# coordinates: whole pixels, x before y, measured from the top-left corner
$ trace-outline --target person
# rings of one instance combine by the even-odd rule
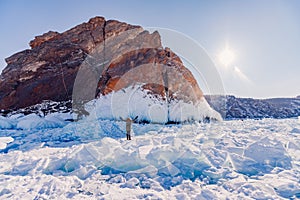
[[[128,117],[126,120],[126,132],[127,140],[131,140],[131,134],[130,136],[131,131],[131,127],[133,120],[130,120],[132,119]]]
[[[131,140],[131,133],[130,135],[131,131],[132,122],[134,122],[138,117],[139,116],[135,117],[136,118],[132,119],[129,117],[125,120],[121,118],[121,120],[125,121],[126,123],[126,134],[127,140]]]

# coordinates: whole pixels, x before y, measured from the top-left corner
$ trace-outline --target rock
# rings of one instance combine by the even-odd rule
[[[123,88],[125,88],[136,83],[145,83],[142,87],[148,90],[153,94],[157,94],[163,98],[184,100],[185,102],[190,101],[196,102],[200,98],[202,97],[202,93],[197,84],[191,72],[184,67],[179,57],[169,49],[162,49],[146,48],[148,49],[143,49],[137,52],[130,52],[122,55],[122,57],[111,63],[106,71],[102,75],[98,85],[98,94],[105,95],[113,91],[117,91]]]
[[[107,21],[102,17],[96,17],[89,20],[89,22],[79,25],[63,33],[52,32],[52,31],[37,37],[30,42],[31,49],[28,49],[15,54],[8,58],[6,58],[7,66],[3,71],[0,80],[0,109],[16,109],[40,103],[44,100],[63,101],[71,99],[74,82],[77,73],[80,66],[87,56],[95,47],[95,45],[104,41],[104,34],[105,24],[109,24],[108,34],[112,35],[129,29],[140,28],[140,27],[114,21]],[[115,29],[113,29],[112,24],[115,24]]]
[[[29,44],[31,48],[35,48],[35,47],[39,46],[46,41],[48,41],[54,38],[60,34],[57,32],[50,31],[40,36],[35,37],[35,39],[31,41],[30,42]]]
[[[139,83],[142,88],[152,94],[167,100],[176,99],[195,103],[204,96],[192,74],[183,64],[180,58],[168,48],[162,48],[159,32],[150,33],[141,27],[114,20],[106,20],[102,17],[94,17],[88,21],[62,33],[50,31],[29,42],[31,48],[17,53],[6,59],[7,67],[3,70],[0,80],[0,108],[5,110],[22,108],[40,103],[45,100],[60,101],[67,101],[72,99],[74,86],[84,86],[76,100],[84,102]],[[85,76],[76,77],[80,73]]]

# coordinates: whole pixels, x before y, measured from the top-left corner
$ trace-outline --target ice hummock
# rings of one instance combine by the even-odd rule
[[[71,113],[53,113],[49,114],[46,116],[40,116],[34,113],[27,115],[19,114],[13,115],[9,117],[4,117],[0,116],[0,130],[3,129],[18,129],[27,130],[42,129],[46,129],[59,128],[64,126],[69,123],[65,120],[72,117]]]
[[[11,137],[0,137],[0,150],[3,149],[5,149],[7,146],[7,144],[12,142],[15,140]]]

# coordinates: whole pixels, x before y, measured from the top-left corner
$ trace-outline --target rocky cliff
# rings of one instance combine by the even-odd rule
[[[32,105],[39,103],[43,100],[47,100],[62,101],[71,99],[74,82],[76,75],[81,64],[96,45],[104,41],[104,30],[106,26],[109,27],[111,23],[116,24],[114,21],[106,21],[101,17],[95,17],[88,22],[77,26],[65,32],[61,33],[51,31],[35,38],[30,44],[31,48],[17,53],[6,59],[8,65],[3,71],[1,75],[0,86],[0,109],[16,109]],[[126,23],[117,23],[115,32],[119,32],[128,29],[133,29],[138,27],[125,24]]]
[[[134,84],[142,83],[141,87],[150,93],[169,101],[173,99],[183,100],[187,102],[195,102],[203,97],[202,93],[190,71],[184,66],[179,57],[168,48],[162,48],[159,32],[150,33],[139,26],[136,26],[113,20],[106,20],[102,17],[95,17],[84,23],[62,33],[50,31],[29,42],[31,48],[17,53],[6,59],[7,65],[1,74],[0,85],[0,109],[17,109],[36,104],[44,100],[63,101],[71,100],[72,96],[79,101],[88,101],[96,97],[120,90]],[[74,97],[74,86],[78,95]]]

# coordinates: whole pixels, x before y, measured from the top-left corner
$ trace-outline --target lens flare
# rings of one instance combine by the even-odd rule
[[[219,59],[220,63],[226,67],[232,64],[235,59],[236,56],[235,55],[234,51],[229,48],[230,47],[226,47],[219,55]]]

